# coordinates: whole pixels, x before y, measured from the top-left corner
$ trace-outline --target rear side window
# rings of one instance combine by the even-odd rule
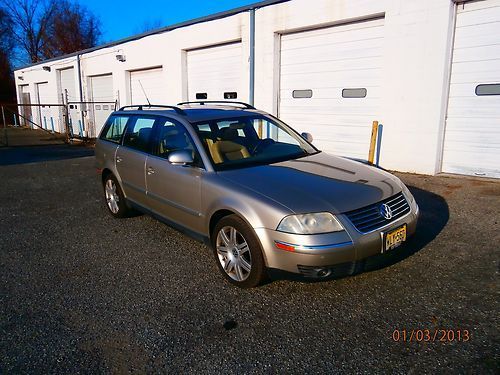
[[[126,133],[124,139],[123,145],[140,151],[146,152],[150,152],[150,145],[153,128],[156,119],[149,117],[134,117],[130,122],[127,127]]]
[[[127,123],[130,117],[124,116],[111,116],[105,126],[100,138],[109,141],[116,143],[120,143],[121,139]]]

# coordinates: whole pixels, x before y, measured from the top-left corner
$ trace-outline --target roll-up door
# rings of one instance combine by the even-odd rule
[[[452,173],[500,178],[500,0],[485,0],[458,5],[448,104],[443,152],[442,171]]]
[[[154,69],[139,70],[130,72],[130,90],[131,104],[147,104],[149,99],[150,104],[166,104],[166,83],[163,74],[163,68],[152,68]]]
[[[315,145],[324,151],[339,155],[362,158],[366,159],[368,154],[372,121],[379,120],[380,108],[382,65],[382,55],[384,35],[384,19],[378,19],[283,35],[281,36],[280,68],[279,117],[299,131],[312,133]]]
[[[193,50],[187,52],[187,70],[188,96],[189,100],[222,100],[226,99],[233,100],[246,101],[247,97],[242,97],[242,86],[244,73],[241,42],[216,46]]]

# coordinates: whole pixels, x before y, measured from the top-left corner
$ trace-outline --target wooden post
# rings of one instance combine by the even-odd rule
[[[369,152],[368,157],[368,162],[373,165],[376,145],[377,136],[378,132],[378,121],[373,121],[372,128],[372,129]]]

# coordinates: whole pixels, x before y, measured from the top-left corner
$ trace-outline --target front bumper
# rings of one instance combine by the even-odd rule
[[[407,225],[407,238],[415,234],[418,217],[418,209],[415,204],[407,215],[373,232],[365,234],[358,232],[350,222],[344,217],[339,217],[346,231],[333,233],[312,235],[298,235],[280,232],[264,228],[255,228],[263,249],[267,267],[294,273],[299,273],[309,276],[315,275],[315,270],[330,268],[336,265],[341,265],[348,268],[354,266],[355,262],[381,253],[383,248],[383,233],[390,231],[405,224]],[[276,243],[299,245],[292,251],[284,250],[276,247]]]

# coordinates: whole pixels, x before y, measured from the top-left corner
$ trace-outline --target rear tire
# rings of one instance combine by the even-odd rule
[[[262,283],[267,276],[265,264],[260,243],[256,235],[246,222],[236,215],[229,215],[221,219],[215,227],[211,237],[212,246],[217,265],[220,271],[229,282],[241,288],[250,288],[255,287]]]
[[[127,203],[121,188],[116,178],[113,174],[110,174],[105,177],[103,182],[104,196],[105,202],[109,212],[113,217],[117,218],[121,218],[126,217],[130,213],[130,209],[128,208]]]

